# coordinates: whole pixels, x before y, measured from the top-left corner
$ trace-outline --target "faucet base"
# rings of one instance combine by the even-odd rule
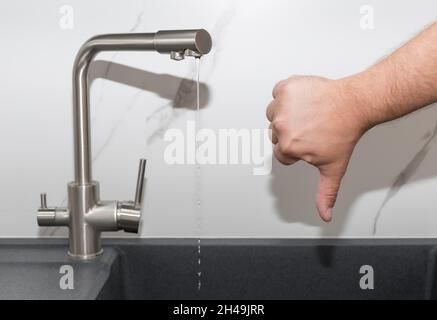
[[[69,251],[68,250],[68,255],[71,259],[75,260],[79,260],[83,261],[95,259],[95,258],[103,253],[103,249],[102,248],[99,252],[91,254],[73,254]]]
[[[80,185],[73,182],[68,185],[69,211],[73,214],[70,214],[69,235],[70,244],[69,245],[69,255],[74,258],[83,259],[94,257],[102,251],[100,240],[100,231],[87,222],[87,215],[99,204],[99,186],[97,182],[93,182],[85,185]]]

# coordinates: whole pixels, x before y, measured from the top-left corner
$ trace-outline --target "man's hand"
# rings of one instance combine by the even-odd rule
[[[349,93],[346,89],[342,80],[331,80],[319,77],[307,76],[294,76],[286,80],[279,82],[273,89],[273,100],[267,108],[267,118],[271,121],[272,135],[272,141],[275,145],[274,154],[279,161],[288,166],[299,160],[303,160],[318,168],[320,173],[320,177],[316,200],[316,204],[321,218],[325,221],[331,221],[333,209],[342,178],[345,174],[350,157],[357,142],[370,126],[365,116],[360,110],[360,101]]]
[[[321,171],[316,202],[319,213],[323,220],[330,221],[332,217],[332,209],[335,203],[341,180],[345,173],[350,157],[357,142],[364,133],[373,126],[383,122],[395,119],[437,101],[437,22],[429,27],[385,59],[363,72],[338,80],[331,80],[319,77],[301,76],[292,77],[277,84],[273,91],[273,100],[267,110],[267,116],[272,125],[272,140],[275,145],[275,155],[280,162],[289,165],[299,160],[303,160],[317,167]]]

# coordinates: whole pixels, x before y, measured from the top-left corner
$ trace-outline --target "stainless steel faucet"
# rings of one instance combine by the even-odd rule
[[[187,56],[198,58],[210,51],[212,43],[209,33],[203,29],[191,30],[159,31],[155,33],[127,34],[112,34],[96,36],[87,41],[80,49],[75,60],[73,70],[73,105],[74,149],[75,181],[68,184],[68,208],[47,207],[46,194],[41,194],[41,205],[38,211],[37,220],[39,226],[64,226],[69,227],[69,255],[74,258],[81,259],[91,259],[102,253],[101,242],[101,232],[122,230],[137,233],[140,224],[144,177],[146,161],[141,158],[139,167],[135,198],[135,201],[100,201],[98,182],[92,180],[90,126],[89,87],[88,72],[90,62],[97,53],[103,51],[157,51],[164,54],[170,54],[171,59],[180,60]]]

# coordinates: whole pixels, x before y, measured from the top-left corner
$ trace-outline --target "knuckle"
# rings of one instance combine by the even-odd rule
[[[305,77],[306,76],[300,75],[292,75],[286,80],[290,81],[294,81],[299,80]]]
[[[325,193],[325,197],[330,201],[335,201],[337,196],[336,192],[337,191],[329,190]]]
[[[283,121],[277,120],[272,122],[272,126],[273,130],[279,133],[284,132],[287,128],[287,126],[285,122]]]
[[[266,117],[271,121],[273,120],[274,114],[275,105],[277,105],[273,103],[275,102],[271,102],[266,109]]]
[[[282,95],[283,95],[287,92],[291,90],[295,86],[294,81],[287,81],[285,82],[281,85],[279,93]]]
[[[283,94],[289,87],[289,81],[287,80],[283,80],[279,82],[275,85],[275,86],[273,90],[273,94],[275,97],[283,95]]]
[[[278,146],[278,151],[283,155],[287,157],[295,157],[295,154],[294,149],[292,145],[289,141],[279,141]]]
[[[337,196],[337,190],[338,190],[336,186],[329,186],[331,187],[327,187],[324,192],[324,196],[330,204],[334,204],[336,200]]]
[[[282,81],[277,82],[274,88],[276,91],[281,90],[282,86],[284,85],[286,81],[284,80],[280,80]]]

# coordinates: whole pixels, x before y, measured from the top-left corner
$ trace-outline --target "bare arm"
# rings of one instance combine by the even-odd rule
[[[395,119],[437,101],[437,23],[435,23],[384,60],[365,71],[339,80],[334,80],[311,76],[294,76],[277,84],[273,90],[273,100],[267,108],[267,116],[272,124],[275,157],[282,163],[288,165],[303,160],[317,167],[320,172],[320,177],[316,200],[317,208],[322,219],[326,221],[330,221],[340,185],[355,145],[364,133],[375,125]]]
[[[365,71],[342,80],[351,92],[356,92],[357,98],[362,99],[365,104],[360,107],[373,126],[374,125],[397,118],[437,101],[437,23],[434,24],[422,32],[387,58]]]

